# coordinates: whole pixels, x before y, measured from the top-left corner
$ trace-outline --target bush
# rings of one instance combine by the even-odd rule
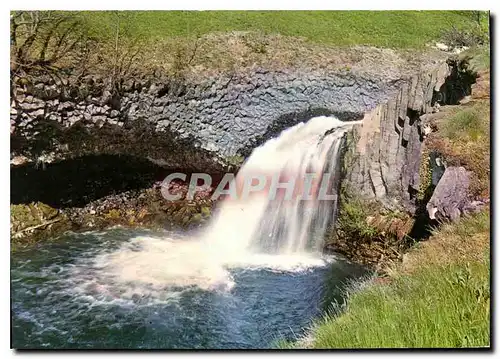
[[[488,42],[488,32],[483,31],[480,26],[470,28],[466,29],[459,29],[454,26],[449,30],[445,31],[442,36],[442,41],[451,48],[470,47],[482,45]]]
[[[474,47],[462,52],[459,56],[459,60],[467,64],[467,70],[471,71],[474,73],[478,73],[486,71],[490,69],[490,50],[488,45],[482,45],[484,46]]]
[[[367,223],[367,218],[375,213],[370,205],[353,194],[349,191],[344,189],[342,195],[339,214],[336,226],[337,235],[347,238],[355,238],[363,240],[367,240],[377,236],[378,232],[377,228]]]

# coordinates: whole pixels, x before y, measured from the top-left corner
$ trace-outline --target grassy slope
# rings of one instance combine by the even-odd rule
[[[143,11],[121,12],[118,16],[116,12],[104,11],[106,12],[88,12],[84,14],[99,37],[113,37],[118,17],[124,33],[147,40],[158,40],[180,36],[193,36],[206,34],[212,32],[245,31],[259,31],[270,34],[279,33],[283,35],[304,37],[313,42],[334,45],[369,45],[398,48],[421,47],[431,40],[439,38],[444,30],[449,29],[453,26],[460,28],[474,26],[474,18],[470,12],[458,11],[259,11]]]
[[[389,284],[378,284],[366,286],[350,294],[346,311],[338,316],[327,316],[313,326],[312,339],[306,346],[314,349],[337,348],[416,348],[439,347],[482,347],[490,345],[490,291],[489,238],[489,212],[483,212],[468,218],[463,219],[457,224],[444,225],[428,242],[422,243],[421,247],[408,255],[409,260],[397,268]],[[281,348],[297,348],[306,345],[300,341],[296,344],[278,343]]]

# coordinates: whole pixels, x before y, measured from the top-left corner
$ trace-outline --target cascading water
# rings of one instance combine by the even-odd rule
[[[186,241],[172,241],[167,238],[136,238],[122,246],[119,251],[98,256],[95,260],[104,264],[106,271],[101,272],[106,279],[103,283],[109,283],[109,278],[113,278],[115,283],[136,283],[135,293],[151,295],[152,287],[158,292],[169,286],[186,286],[193,285],[206,289],[230,289],[235,283],[226,268],[233,267],[263,267],[287,270],[324,265],[326,259],[321,256],[321,248],[328,223],[334,220],[333,215],[339,150],[344,134],[355,122],[343,122],[333,117],[316,117],[305,123],[301,123],[284,131],[277,137],[256,148],[238,173],[232,185],[240,189],[235,197],[224,200],[211,225],[197,237]],[[245,181],[251,181],[257,175],[262,176],[268,185],[248,196],[242,194]],[[290,190],[289,199],[284,191],[280,191],[273,197],[270,183],[272,176],[294,185]],[[326,183],[326,193],[333,196],[333,200],[322,200],[320,186]],[[304,178],[310,173],[316,177],[308,186]]]
[[[281,254],[318,254],[321,250],[324,236],[328,223],[334,220],[336,181],[338,175],[339,151],[344,134],[350,129],[355,122],[343,122],[333,117],[315,117],[306,123],[301,123],[282,132],[279,137],[270,140],[260,147],[255,149],[236,177],[236,184],[248,183],[256,174],[261,175],[270,183],[273,177],[290,188],[284,188],[274,197],[275,191],[269,191],[270,187],[246,198],[226,201],[223,205],[217,218],[204,237],[212,247],[225,252],[231,251],[232,255],[251,252],[259,252]],[[320,184],[328,185],[322,189],[334,198],[327,200],[321,198]]]
[[[271,187],[267,186],[244,197],[224,199],[212,223],[198,236],[120,229],[69,235],[39,248],[16,252],[13,256],[11,276],[12,280],[13,346],[20,348],[264,348],[283,335],[290,338],[309,323],[310,318],[319,314],[325,275],[336,273],[329,281],[337,284],[361,273],[360,269],[333,257],[321,255],[321,247],[326,227],[334,218],[335,200],[321,200],[321,179],[326,179],[326,195],[335,195],[340,149],[343,136],[354,123],[342,122],[332,117],[319,117],[292,127],[254,150],[239,172],[234,183],[237,188],[255,173],[267,178],[276,177],[283,183],[295,181],[289,198],[285,189],[279,189],[275,199],[270,198]],[[308,182],[307,175],[316,175],[315,180]]]

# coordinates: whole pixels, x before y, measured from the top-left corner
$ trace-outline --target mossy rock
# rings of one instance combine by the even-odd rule
[[[207,218],[211,216],[211,207],[207,206],[202,206],[200,210],[201,214],[204,217],[202,218]]]
[[[65,215],[61,214],[58,210],[43,203],[39,202],[26,204],[11,205],[10,219],[11,223],[10,229],[11,243],[16,246],[21,245],[25,245],[56,236],[71,228],[72,224]]]
[[[409,247],[410,241],[408,235],[414,224],[414,220],[407,214],[400,211],[396,211],[385,208],[375,200],[362,199],[345,185],[341,189],[338,216],[335,225],[331,227],[325,240],[326,248],[342,254],[351,260],[363,264],[377,267],[388,261],[397,260],[401,257],[401,253]]]
[[[203,217],[201,213],[195,213],[191,218],[190,223],[193,224],[198,224],[203,222]]]
[[[104,216],[105,219],[108,220],[116,220],[120,218],[121,217],[121,213],[120,210],[115,209],[111,209],[111,210],[107,212]]]
[[[243,156],[239,155],[236,155],[232,156],[226,157],[225,162],[229,165],[233,167],[238,168],[244,163],[245,159]]]

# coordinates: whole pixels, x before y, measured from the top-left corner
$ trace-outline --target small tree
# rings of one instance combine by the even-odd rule
[[[57,11],[16,11],[11,14],[10,35],[11,57],[10,61],[11,77],[23,73],[29,73],[35,70],[50,71],[62,65],[73,66],[77,63],[81,63],[88,53],[89,41],[85,28],[79,18],[73,13]]]

